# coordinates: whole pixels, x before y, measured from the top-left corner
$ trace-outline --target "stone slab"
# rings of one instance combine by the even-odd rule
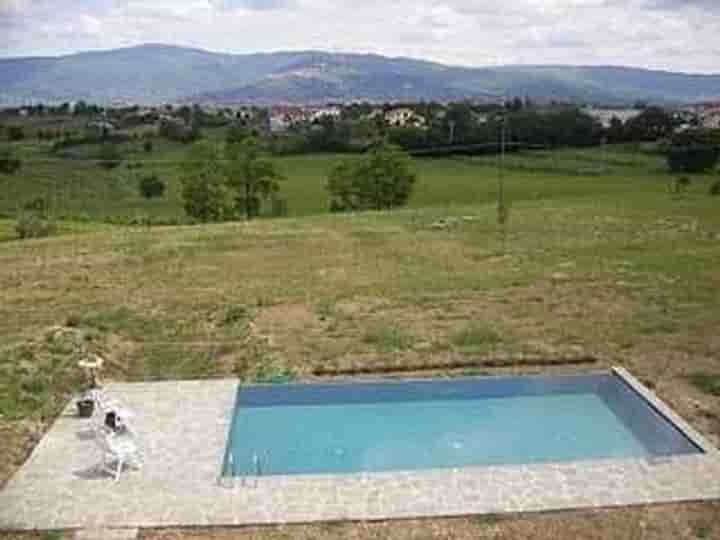
[[[99,528],[97,529],[80,529],[75,532],[74,536],[74,540],[135,540],[138,536],[139,532],[139,528],[121,528],[115,529]]]

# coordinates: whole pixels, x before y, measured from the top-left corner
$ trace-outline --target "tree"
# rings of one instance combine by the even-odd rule
[[[626,124],[626,129],[627,137],[633,141],[653,141],[671,134],[673,129],[673,119],[666,111],[658,107],[652,106],[644,109],[641,114],[629,120]]]
[[[261,157],[261,145],[257,139],[250,137],[237,144],[230,144],[225,147],[225,156],[227,160],[225,171],[228,185],[234,190],[235,206],[237,211],[243,213],[248,220],[259,215],[263,199],[264,201],[279,190],[278,182],[282,177],[277,171],[273,162]]]
[[[387,136],[389,142],[398,146],[406,150],[420,149],[427,146],[428,136],[427,131],[421,128],[413,127],[395,127],[388,129]]]
[[[262,157],[262,149],[259,142],[253,138],[248,138],[237,144],[215,145],[211,143],[197,143],[192,147],[189,157],[183,165],[182,190],[186,213],[202,221],[224,221],[241,215],[249,219],[259,215],[263,202],[273,196],[279,191],[278,182],[282,177],[276,170],[274,163]]]
[[[238,143],[242,141],[246,138],[250,136],[250,130],[247,126],[240,122],[236,122],[231,125],[227,130],[226,135],[226,142],[231,144]]]
[[[200,140],[202,137],[202,133],[200,120],[197,116],[193,116],[190,126],[190,131],[188,136],[189,138],[189,142],[194,142]]]
[[[0,173],[8,174],[12,174],[16,172],[21,168],[22,164],[21,160],[17,156],[12,147],[8,146],[0,147]]]
[[[142,177],[139,182],[139,190],[141,195],[147,199],[149,199],[163,196],[166,188],[165,183],[155,174],[151,174]]]
[[[190,128],[181,121],[183,120],[175,119],[164,119],[160,121],[157,134],[170,140],[186,143],[192,142],[193,138],[193,135]]]
[[[522,110],[524,106],[522,99],[519,97],[515,97],[514,99],[510,101],[506,104],[506,108],[510,111],[514,112],[518,112]]]
[[[222,169],[222,155],[218,147],[210,143],[197,143],[191,147],[188,157],[182,165],[182,194],[185,212],[190,216],[204,222],[218,222],[231,219],[233,215],[233,198]]]
[[[54,222],[49,217],[33,212],[21,214],[18,218],[15,228],[17,236],[21,239],[40,238],[51,236],[56,233],[56,227]]]
[[[469,144],[477,142],[474,136],[476,131],[477,125],[472,108],[468,103],[453,103],[448,106],[447,111],[442,123],[442,127],[448,144]]]
[[[700,173],[713,170],[720,159],[720,134],[714,130],[695,129],[681,132],[673,135],[670,146],[667,151],[668,166],[672,172]]]
[[[720,180],[715,180],[711,185],[709,190],[709,194],[712,196],[719,196],[720,194]]]
[[[668,163],[669,169],[673,172],[699,173],[713,170],[716,166],[720,157],[720,149],[714,146],[708,145],[693,144],[685,146],[672,146],[668,153]]]
[[[329,175],[326,187],[330,194],[330,211],[371,210],[389,209],[406,204],[412,192],[418,176],[412,171],[412,161],[409,155],[396,146],[386,144],[371,149],[368,154],[357,160],[344,161],[335,167]]]
[[[619,143],[624,141],[624,125],[622,121],[617,116],[613,116],[610,121],[610,126],[606,130],[606,135],[608,143]]]

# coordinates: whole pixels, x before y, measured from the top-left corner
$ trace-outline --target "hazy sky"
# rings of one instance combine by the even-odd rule
[[[238,53],[291,49],[319,49],[419,57],[450,63],[476,66],[515,63],[600,64],[625,65],[687,71],[720,73],[720,0],[0,0],[0,56],[53,55],[91,49],[120,47],[149,42],[194,46],[212,50]]]

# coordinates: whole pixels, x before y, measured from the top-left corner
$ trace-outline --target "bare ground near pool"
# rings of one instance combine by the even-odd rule
[[[542,515],[497,517],[492,515],[466,518],[413,520],[382,522],[352,523],[233,528],[162,529],[140,531],[141,540],[385,540],[473,540],[478,539],[507,540],[713,540],[720,537],[720,503],[693,504],[689,503],[620,509],[554,513]],[[69,540],[74,537],[72,533],[0,533],[0,540]]]

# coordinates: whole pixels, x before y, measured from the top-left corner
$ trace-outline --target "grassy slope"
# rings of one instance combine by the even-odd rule
[[[687,381],[690,373],[719,376],[720,276],[720,215],[718,201],[705,195],[709,178],[697,177],[689,193],[680,198],[667,193],[667,178],[656,175],[654,158],[628,157],[636,162],[603,165],[617,170],[582,177],[539,171],[539,164],[556,158],[510,159],[509,187],[513,203],[506,254],[494,223],[493,195],[495,172],[484,160],[420,161],[421,183],[410,210],[345,216],[322,215],[252,223],[154,229],[74,226],[57,238],[0,244],[0,419],[4,477],[22,458],[34,433],[44,425],[78,382],[73,363],[87,349],[97,349],[108,357],[110,377],[131,380],[236,374],[249,379],[290,370],[303,377],[315,366],[364,366],[493,353],[554,355],[566,351],[598,354],[603,364],[625,364],[710,437],[720,437],[720,399],[703,393]],[[296,176],[287,182],[292,205],[300,214],[318,211],[319,170],[327,165],[327,159],[293,158],[282,162]],[[574,170],[574,162],[595,163],[598,153],[567,153],[550,167]],[[435,221],[446,216],[470,216],[474,219],[445,228],[435,228]],[[8,237],[10,223],[0,221],[0,237]],[[290,185],[307,188],[291,192]]]

